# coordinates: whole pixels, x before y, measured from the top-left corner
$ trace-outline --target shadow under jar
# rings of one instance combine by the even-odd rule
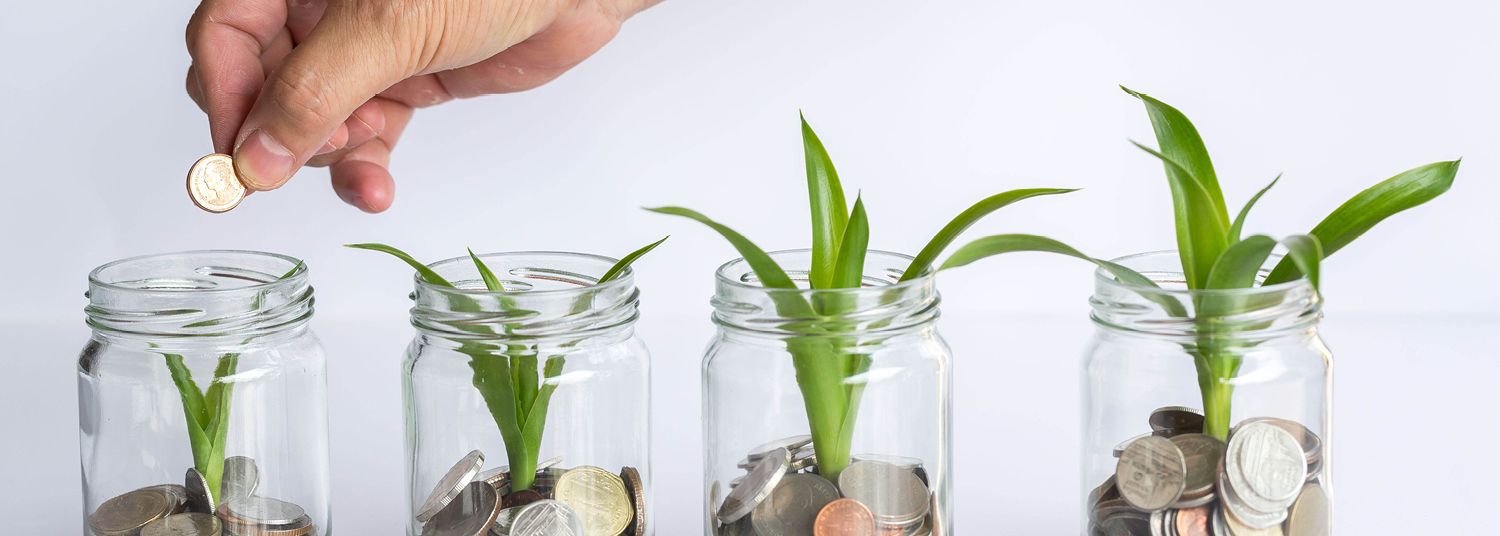
[[[649,353],[635,331],[639,294],[630,270],[603,284],[596,284],[616,260],[577,253],[521,252],[481,255],[506,290],[488,291],[470,257],[454,258],[429,265],[457,288],[435,285],[417,277],[411,320],[418,332],[408,349],[403,369],[410,515],[408,535],[482,536],[488,534],[572,534],[580,536],[653,535],[650,519]]]
[[[743,258],[718,269],[713,319],[719,328],[703,359],[706,535],[807,536],[817,534],[872,534],[949,535],[951,377],[949,348],[935,329],[939,299],[932,275],[898,282],[911,257],[871,250],[866,260],[862,288],[830,290],[765,289]],[[809,250],[773,252],[771,256],[801,286],[806,287]]]
[[[1082,465],[1086,535],[1326,535],[1331,533],[1329,433],[1331,426],[1331,355],[1317,333],[1322,310],[1319,295],[1305,279],[1250,289],[1186,290],[1177,253],[1160,251],[1115,260],[1155,281],[1161,288],[1129,285],[1098,271],[1092,304],[1096,333],[1083,362],[1084,447]]]
[[[307,269],[292,257],[245,251],[197,251],[130,258],[101,266],[91,273],[86,316],[93,333],[78,361],[79,425],[84,498],[84,534],[106,536],[194,534],[318,536],[330,534],[325,359],[321,346],[307,325],[314,310]]]

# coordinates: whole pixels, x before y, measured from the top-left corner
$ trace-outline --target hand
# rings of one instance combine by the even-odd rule
[[[215,151],[232,154],[238,171],[249,190],[265,191],[282,186],[302,165],[329,166],[334,191],[346,202],[369,213],[388,209],[394,197],[394,181],[388,170],[391,151],[415,109],[477,95],[523,91],[547,83],[594,53],[614,36],[624,20],[660,0],[204,0],[187,26],[187,44],[193,63],[187,72],[187,92],[208,115]]]

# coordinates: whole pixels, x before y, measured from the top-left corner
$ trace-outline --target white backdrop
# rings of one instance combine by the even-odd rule
[[[281,191],[255,197],[227,216],[202,214],[185,199],[181,176],[210,147],[205,120],[183,93],[183,27],[192,7],[181,2],[15,3],[0,18],[0,104],[0,256],[0,341],[0,483],[0,517],[49,534],[76,531],[78,501],[74,358],[87,335],[81,321],[86,272],[100,262],[141,253],[215,247],[273,250],[307,258],[319,293],[317,327],[329,348],[336,513],[343,534],[396,534],[402,497],[398,360],[407,335],[409,271],[388,259],[337,247],[346,242],[383,241],[435,260],[464,250],[567,249],[618,255],[668,232],[674,238],[640,264],[645,334],[655,353],[658,534],[691,534],[699,517],[697,354],[712,332],[707,319],[712,270],[733,253],[701,226],[640,211],[642,205],[683,204],[724,220],[769,248],[803,247],[809,242],[796,111],[803,109],[830,148],[848,190],[861,190],[872,215],[873,247],[911,252],[957,211],[983,195],[1020,186],[1074,186],[1085,191],[1010,207],[971,233],[1036,231],[1106,256],[1172,247],[1170,204],[1160,165],[1125,141],[1152,139],[1141,105],[1114,87],[1121,82],[1183,108],[1201,127],[1233,207],[1281,171],[1286,176],[1250,220],[1249,229],[1278,235],[1304,231],[1358,189],[1420,163],[1466,157],[1452,193],[1391,221],[1326,265],[1327,339],[1340,358],[1338,405],[1339,524],[1344,534],[1459,531],[1469,517],[1500,499],[1491,481],[1500,470],[1487,446],[1500,436],[1490,411],[1500,400],[1487,380],[1500,374],[1500,283],[1491,275],[1496,261],[1500,93],[1500,5],[1489,2],[1264,2],[1236,7],[1198,2],[715,2],[671,0],[631,21],[615,42],[564,78],[535,92],[460,102],[419,112],[394,158],[399,192],[392,211],[372,217],[345,206],[332,195],[323,170],[307,170]],[[1087,334],[1088,266],[1056,257],[1017,256],[945,275],[945,331],[957,351],[957,523],[968,534],[1064,534],[1074,526],[1077,356]]]

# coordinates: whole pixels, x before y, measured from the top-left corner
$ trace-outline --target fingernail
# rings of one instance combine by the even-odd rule
[[[337,146],[334,145],[331,140],[326,142],[316,153],[316,155],[321,155],[329,153],[337,150]]]
[[[293,154],[266,132],[258,129],[249,134],[235,150],[234,158],[241,180],[253,189],[268,189],[277,187],[288,179],[293,170],[295,159]]]

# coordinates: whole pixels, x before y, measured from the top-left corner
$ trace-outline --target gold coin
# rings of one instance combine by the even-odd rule
[[[197,206],[206,211],[214,213],[222,213],[233,209],[247,196],[247,190],[236,174],[232,159],[229,155],[214,153],[201,158],[193,164],[187,177],[187,187],[190,198]]]
[[[608,471],[594,466],[579,466],[568,471],[560,477],[554,490],[555,499],[572,508],[582,518],[584,525],[584,536],[617,536],[627,528],[634,515],[622,478]]]
[[[629,527],[634,529],[629,533],[634,536],[644,536],[648,533],[646,521],[646,497],[643,480],[638,470],[628,466],[623,468],[620,475],[626,484],[629,494],[631,503],[634,508],[634,518]]]
[[[170,510],[175,505],[167,493],[161,490],[148,488],[133,491],[110,499],[101,504],[89,518],[88,523],[93,532],[102,536],[136,534],[141,527],[159,518],[166,516]]]

